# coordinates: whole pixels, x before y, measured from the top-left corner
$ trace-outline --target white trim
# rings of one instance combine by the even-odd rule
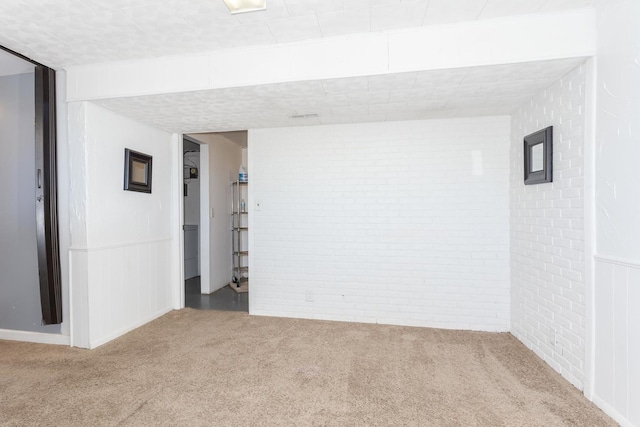
[[[210,213],[211,206],[210,199],[210,174],[209,167],[210,159],[209,154],[210,148],[208,144],[200,142],[200,175],[201,179],[200,184],[200,263],[201,285],[201,293],[211,293],[211,268],[210,245],[211,240],[210,229],[211,220]]]
[[[426,328],[432,328],[449,330],[500,333],[510,333],[510,327],[509,323],[505,321],[500,324],[487,325],[480,327],[464,322],[452,323],[416,319],[396,318],[386,318],[382,320],[378,318],[368,317],[364,317],[357,315],[323,314],[295,312],[287,312],[257,309],[253,309],[249,314],[252,316],[271,317],[291,319],[299,319],[329,321],[357,323],[360,324],[372,324]],[[538,354],[533,350],[529,349],[548,365],[542,354]],[[563,380],[577,388],[577,386],[562,376]],[[520,338],[514,337],[521,342]]]
[[[601,262],[618,265],[630,268],[640,269],[640,262],[638,262],[626,259],[595,254],[593,257],[595,261]]]
[[[70,247],[69,250],[76,252],[92,252],[123,248],[124,247],[139,246],[148,244],[164,242],[170,241],[173,239],[170,237],[166,237],[164,238],[152,239],[136,241],[125,242],[116,244],[99,246],[91,247]]]
[[[25,342],[60,345],[70,346],[70,338],[68,335],[44,333],[27,331],[10,330],[6,329],[0,329],[0,340],[7,340]]]
[[[57,158],[57,198],[60,274],[61,278],[62,315],[61,334],[70,336],[71,328],[69,320],[71,311],[70,301],[71,301],[69,285],[70,277],[70,255],[68,249],[70,245],[70,170],[69,163],[70,159],[68,137],[68,130],[67,103],[65,98],[66,90],[66,71],[60,70],[55,73],[56,95],[56,134],[57,142],[56,146]]]
[[[255,202],[254,186],[253,185],[255,175],[251,175],[251,179],[249,181],[247,191],[247,209],[248,213],[247,217],[248,234],[247,247],[249,254],[255,254],[254,236],[253,213]],[[254,256],[249,256],[248,264],[249,268],[250,291],[248,293],[248,311],[250,315],[255,315],[256,313],[254,301],[256,292],[255,291],[257,283],[256,281]],[[247,170],[253,174],[254,168],[254,162],[251,147],[252,131],[250,128],[247,132]]]
[[[633,423],[614,408],[610,405],[604,400],[598,396],[594,394],[592,401],[597,406],[604,412],[612,418],[623,427],[635,427]]]
[[[179,309],[184,308],[185,304],[184,269],[184,199],[183,186],[184,182],[183,173],[184,164],[183,149],[183,142],[184,134],[172,134],[172,153],[173,157],[172,178],[173,193],[172,198],[173,202],[172,223],[172,227],[175,237],[172,247],[172,268],[173,276],[171,281],[172,285],[172,305],[174,309]]]
[[[585,250],[585,346],[584,393],[586,397],[592,401],[594,391],[595,369],[595,306],[594,302],[595,290],[595,264],[594,260],[596,236],[595,180],[596,174],[596,119],[597,106],[596,101],[597,91],[596,60],[594,56],[585,62],[585,71],[586,79],[585,83],[586,91],[585,96],[584,171],[584,228]]]
[[[72,273],[73,269],[73,265],[72,256],[68,256],[68,265],[69,273],[68,290],[69,300],[68,298],[69,312],[69,344],[72,348],[74,345],[74,307],[72,307],[73,295],[73,277]]]
[[[125,334],[146,324],[174,310],[172,309],[174,308],[168,307],[157,312],[139,321],[134,324],[131,324],[123,328],[117,330],[97,340],[91,340],[89,344],[89,349],[94,349]]]

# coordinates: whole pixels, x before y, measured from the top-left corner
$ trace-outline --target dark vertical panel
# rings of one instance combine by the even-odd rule
[[[62,305],[60,263],[59,259],[57,205],[56,135],[56,116],[55,71],[39,64],[35,70],[35,101],[36,109],[35,113],[36,169],[36,212],[38,259],[42,315],[45,324],[58,324],[62,322]]]

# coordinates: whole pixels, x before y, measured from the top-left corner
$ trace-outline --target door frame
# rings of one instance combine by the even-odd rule
[[[185,134],[180,134],[180,165],[178,178],[180,182],[180,188],[183,189],[183,141],[186,140],[190,142],[198,144],[200,148],[200,167],[199,171],[200,187],[200,215],[199,238],[199,251],[201,286],[201,293],[206,294],[211,293],[210,274],[210,222],[209,218],[210,206],[209,177],[209,147],[207,143]],[[180,258],[181,270],[181,278],[180,282],[181,294],[181,307],[184,307],[185,292],[184,283],[184,245],[183,241],[184,237],[183,233],[184,221],[184,198],[181,190],[180,205],[180,209],[181,213],[179,226],[182,241]]]
[[[1,45],[0,49],[23,60],[35,65],[35,108],[34,115],[35,149],[36,153],[35,164],[36,175],[34,179],[36,184],[35,200],[37,253],[42,319],[44,324],[61,324],[63,320],[62,285],[60,258],[60,243],[58,227],[58,210],[57,151],[56,74],[54,70]]]

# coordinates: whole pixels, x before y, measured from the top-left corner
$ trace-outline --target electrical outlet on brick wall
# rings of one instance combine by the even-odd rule
[[[308,302],[314,302],[315,300],[315,296],[313,290],[306,290],[305,295],[305,301]]]

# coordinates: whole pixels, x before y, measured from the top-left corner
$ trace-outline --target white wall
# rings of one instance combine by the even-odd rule
[[[640,199],[635,178],[638,169],[635,156],[640,152],[637,136],[640,116],[640,72],[638,62],[638,38],[640,31],[637,26],[640,9],[640,2],[631,0],[601,1],[598,10],[598,29],[599,33],[598,56],[597,168],[596,197],[598,213],[597,244],[599,253],[640,262],[640,220]]]
[[[172,219],[172,197],[171,174],[177,172],[172,169],[171,135],[123,117],[90,103],[69,103],[69,158],[71,190],[71,243],[72,333],[73,345],[93,348],[169,311],[172,306],[172,276],[175,260],[170,256],[174,237]],[[153,156],[152,194],[123,191],[124,151],[125,147]]]
[[[637,21],[640,16],[640,3],[636,0],[600,0],[596,2],[598,39],[597,74],[596,164],[595,193],[597,234],[595,264],[595,351],[594,366],[595,376],[593,396],[594,401],[623,425],[640,425],[640,336],[638,332],[640,299],[640,202],[638,186],[638,159],[640,155],[640,81],[639,52],[640,28]]]
[[[582,64],[513,113],[511,125],[511,179],[510,198],[511,220],[511,333],[579,389],[583,389],[585,377],[585,265],[584,242],[584,191],[585,97],[586,65]],[[523,137],[548,126],[553,126],[553,182],[534,185],[523,185]]]
[[[251,277],[250,310],[252,314],[496,331],[509,330],[509,251],[508,170],[509,117],[484,118],[249,130],[250,252]]]
[[[213,133],[209,134],[194,134],[190,136],[208,145],[209,149],[209,214],[213,210],[213,218],[210,214],[210,283],[201,283],[201,293],[211,293],[229,284],[232,275],[231,252],[231,233],[230,229],[231,195],[230,183],[237,179],[238,170],[242,160],[242,148],[231,138],[226,137],[224,133]]]
[[[0,264],[0,329],[17,330],[60,334],[62,325],[42,325],[42,318],[38,269],[36,231],[35,169],[34,92],[34,72],[0,77],[0,183]],[[0,336],[17,339],[14,335],[0,332]]]

